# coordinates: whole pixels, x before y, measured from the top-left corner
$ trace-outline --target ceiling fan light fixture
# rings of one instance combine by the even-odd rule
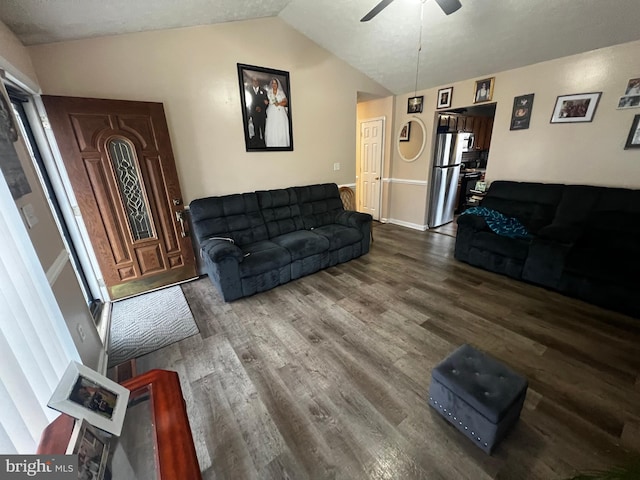
[[[435,0],[446,15],[449,15],[460,9],[462,5],[459,0]]]
[[[462,5],[459,0],[435,0],[440,7],[446,15],[449,15],[460,9]],[[368,22],[376,16],[394,0],[382,0],[370,11],[359,21],[362,22]]]
[[[377,15],[393,1],[394,0],[383,0],[380,2],[359,21],[362,22],[367,22],[369,21]]]

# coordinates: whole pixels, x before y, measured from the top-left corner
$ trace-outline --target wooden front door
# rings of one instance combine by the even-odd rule
[[[112,299],[121,298],[191,278],[196,277],[195,260],[184,214],[184,207],[162,103],[141,102],[50,96],[42,98],[76,198],[106,285]]]

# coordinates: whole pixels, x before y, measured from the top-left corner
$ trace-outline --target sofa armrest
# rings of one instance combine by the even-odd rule
[[[583,232],[582,228],[564,224],[552,224],[544,227],[538,231],[536,236],[541,240],[551,242],[555,242],[561,244],[573,244],[582,236]]]
[[[342,211],[338,213],[335,220],[337,224],[362,229],[366,224],[371,223],[372,219],[372,215],[359,212],[351,211]]]
[[[214,262],[219,262],[228,257],[234,258],[240,263],[244,257],[242,250],[231,241],[217,238],[215,239],[209,239],[204,241],[201,247],[202,254],[207,256]]]
[[[467,215],[460,215],[457,219],[457,224],[460,226],[466,226],[478,231],[487,230],[488,226],[486,222],[484,217],[479,216],[477,215],[469,214]]]

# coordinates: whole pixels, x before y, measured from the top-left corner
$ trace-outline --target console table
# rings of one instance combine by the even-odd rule
[[[121,383],[131,391],[121,437],[112,437],[111,449],[113,453],[109,466],[113,479],[124,478],[135,480],[157,479],[162,480],[185,479],[201,480],[201,475],[177,373],[163,370],[152,370]],[[75,419],[63,413],[44,430],[37,454],[65,454],[73,428]]]

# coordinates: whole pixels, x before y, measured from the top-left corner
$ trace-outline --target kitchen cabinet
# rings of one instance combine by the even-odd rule
[[[456,129],[459,131],[470,132],[474,134],[475,140],[475,150],[488,150],[490,147],[494,117],[482,117],[458,115],[452,129]]]

